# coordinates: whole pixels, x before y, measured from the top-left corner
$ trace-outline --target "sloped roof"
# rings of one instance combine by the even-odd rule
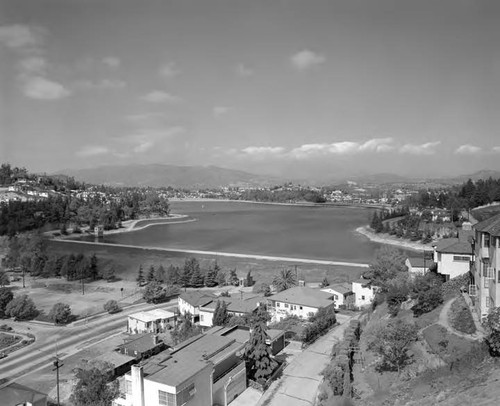
[[[481,232],[487,233],[493,236],[500,236],[500,214],[496,215],[478,223],[474,225],[474,229]]]
[[[103,354],[94,358],[93,360],[101,361],[110,363],[112,365],[116,368],[120,367],[120,366],[128,364],[135,360],[135,358],[131,356],[125,355],[115,351],[111,351]]]
[[[352,292],[352,287],[350,283],[345,282],[343,283],[339,283],[330,285],[322,291],[324,291],[328,292],[330,289],[334,291],[343,295],[347,293]]]
[[[427,267],[434,261],[427,259],[423,260],[425,259],[422,257],[408,257],[408,261],[409,261],[411,266],[413,267],[422,268]]]
[[[330,299],[333,295],[320,290],[306,287],[294,287],[268,297],[268,299],[285,303],[303,305],[315,308],[326,307],[332,304],[334,302]]]
[[[216,296],[211,293],[207,292],[197,291],[189,291],[181,293],[180,298],[194,307],[202,306],[217,298]]]
[[[266,301],[264,297],[260,296],[254,297],[242,300],[238,298],[225,297],[221,297],[206,304],[202,306],[203,310],[211,312],[215,311],[216,306],[218,301],[225,302],[227,305],[227,309],[229,312],[240,313],[250,313],[258,307],[258,303]]]
[[[155,342],[154,333],[148,333],[128,341],[123,344],[119,345],[118,348],[125,348],[129,351],[136,351],[142,353],[160,346],[166,345],[161,339],[156,345]]]
[[[16,383],[12,383],[0,389],[0,397],[2,404],[9,405],[16,405],[26,403],[28,402],[34,404],[39,401],[47,398],[47,394],[37,391],[25,386]]]
[[[466,241],[456,238],[445,238],[438,242],[436,247],[436,251],[440,253],[450,253],[457,254],[472,255],[473,253],[472,247],[470,242]]]

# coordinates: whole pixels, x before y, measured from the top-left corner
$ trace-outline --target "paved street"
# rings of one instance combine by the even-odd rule
[[[273,383],[260,399],[257,405],[260,406],[304,406],[314,405],[318,392],[318,388],[322,380],[321,372],[329,361],[332,348],[334,344],[342,339],[345,330],[348,326],[348,321],[354,317],[337,314],[337,319],[340,325],[331,330],[327,335],[321,338],[301,353],[296,355],[290,363],[285,369],[281,378]]]
[[[79,322],[69,326],[62,327],[36,323],[6,321],[13,329],[22,333],[29,332],[36,335],[36,341],[32,344],[10,354],[0,361],[0,379],[5,378],[12,380],[43,367],[53,361],[56,351],[62,359],[81,350],[87,346],[121,331],[125,331],[128,315],[136,312],[158,307],[169,309],[176,307],[176,303],[162,306],[155,306],[145,303],[130,307],[119,313],[111,315],[104,315],[87,323]]]

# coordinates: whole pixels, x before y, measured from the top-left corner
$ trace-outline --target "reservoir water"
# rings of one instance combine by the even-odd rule
[[[177,201],[171,203],[171,213],[188,214],[197,221],[178,224],[156,225],[132,232],[105,236],[104,242],[111,243],[179,249],[187,249],[207,251],[314,259],[337,261],[370,262],[375,251],[380,245],[355,232],[356,227],[368,224],[373,213],[372,209],[342,206],[293,206],[260,204],[236,202],[200,201]]]

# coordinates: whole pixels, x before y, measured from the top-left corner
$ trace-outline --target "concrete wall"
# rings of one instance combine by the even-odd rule
[[[213,319],[214,313],[213,311],[204,311],[203,308],[200,308],[199,313],[200,318],[199,321],[200,326],[207,327],[212,327],[213,323]]]
[[[450,279],[464,274],[470,271],[470,262],[472,259],[471,255],[460,254],[442,253],[438,252],[436,256],[437,258],[437,272],[444,275],[448,275]],[[464,261],[454,259],[454,257],[467,257],[468,259]]]
[[[246,389],[246,370],[245,363],[241,362],[237,367],[232,370],[227,374],[213,384],[213,404],[224,406],[228,404]]]
[[[375,295],[375,290],[371,287],[363,287],[362,283],[352,282],[352,289],[354,293],[355,298],[354,299],[354,303],[356,307],[362,307],[366,306],[371,305]]]
[[[178,307],[180,314],[186,314],[188,311],[192,316],[196,316],[199,315],[199,308],[192,306],[181,298],[180,296],[178,299]]]

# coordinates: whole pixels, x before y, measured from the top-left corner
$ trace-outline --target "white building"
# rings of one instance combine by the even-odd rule
[[[128,322],[127,331],[132,334],[145,333],[152,333],[163,332],[170,327],[173,327],[176,318],[175,314],[169,311],[161,309],[153,309],[153,310],[135,313],[128,316]]]
[[[445,276],[445,281],[469,272],[471,267],[471,263],[473,260],[473,250],[469,236],[472,237],[472,232],[461,232],[458,238],[448,238],[440,240],[435,247],[434,254],[434,259],[437,264],[437,272]]]
[[[178,308],[180,314],[184,315],[189,313],[192,317],[195,322],[199,321],[199,310],[201,306],[204,306],[213,301],[217,299],[217,296],[207,292],[197,291],[189,291],[181,293],[178,299]]]
[[[408,257],[405,261],[405,265],[407,266],[409,274],[413,277],[417,275],[424,275],[433,263],[433,259],[427,259],[422,256],[420,257]]]
[[[268,310],[271,316],[271,322],[281,321],[288,316],[294,315],[300,318],[306,319],[315,314],[321,308],[335,305],[332,294],[316,289],[298,286],[282,291],[267,298]]]
[[[266,302],[266,297],[258,296],[248,298],[230,297],[219,297],[204,305],[199,307],[199,325],[205,327],[213,327],[213,317],[217,306],[217,302],[225,302],[227,306],[227,313],[232,316],[241,316],[248,315],[255,311],[258,307],[260,302]]]
[[[349,305],[354,304],[354,295],[351,284],[347,283],[339,283],[333,284],[325,288],[321,289],[321,291],[332,295],[332,299],[334,300],[335,304],[335,308],[337,309],[341,306],[349,307]]]
[[[370,281],[366,279],[361,279],[352,282],[352,290],[354,293],[354,303],[356,307],[364,307],[370,305],[373,301],[377,288],[374,286],[372,286]]]

